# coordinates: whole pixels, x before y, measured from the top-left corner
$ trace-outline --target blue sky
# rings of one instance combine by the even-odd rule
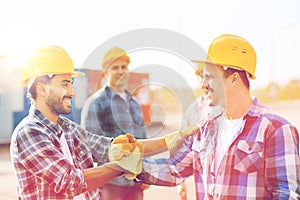
[[[172,30],[184,35],[199,44],[202,48],[207,49],[211,40],[218,35],[225,33],[239,34],[249,40],[257,51],[257,71],[254,86],[264,86],[272,80],[282,84],[293,78],[300,78],[300,59],[298,59],[300,50],[300,0],[253,0],[249,1],[231,0],[224,1],[220,0],[213,0],[209,1],[199,0],[184,1],[180,0],[164,0],[142,1],[138,0],[124,1],[97,1],[61,0],[43,1],[33,0],[21,1],[11,0],[9,1],[1,1],[0,12],[0,55],[7,55],[19,59],[25,56],[28,49],[41,44],[58,44],[67,50],[73,59],[76,66],[81,66],[85,59],[94,49],[105,41],[119,34],[136,29],[147,28],[158,28]],[[191,76],[190,80],[195,79],[192,73],[184,76]],[[178,66],[178,71],[185,71]]]

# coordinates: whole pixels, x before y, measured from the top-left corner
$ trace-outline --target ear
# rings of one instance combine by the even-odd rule
[[[106,69],[102,71],[102,76],[106,78],[107,76],[107,69]]]
[[[240,78],[239,74],[236,72],[235,71],[232,75],[232,76],[231,80],[233,84],[237,84],[239,82]]]
[[[47,95],[48,91],[48,89],[44,83],[40,82],[38,82],[36,88],[37,92],[36,90],[37,94],[37,96],[39,96],[43,97]]]

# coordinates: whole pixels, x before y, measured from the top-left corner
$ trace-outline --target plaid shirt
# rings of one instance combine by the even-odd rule
[[[134,135],[137,139],[146,138],[146,132],[144,124],[144,120],[141,108],[138,102],[126,91],[126,95],[127,101],[126,101],[116,93],[106,86],[92,95],[91,95],[86,102],[83,108],[81,116],[81,125],[87,130],[93,133],[107,136],[112,137],[116,137],[121,134],[130,133]],[[138,184],[133,181],[130,181],[123,177],[119,177],[111,181],[112,184],[119,185],[134,186]],[[99,165],[103,165],[103,162],[100,162]]]
[[[11,142],[11,157],[13,164],[15,173],[17,177],[18,195],[20,199],[30,199],[34,200],[41,199],[73,199],[73,197],[84,192],[87,199],[99,199],[98,192],[98,188],[87,193],[87,185],[84,179],[83,173],[83,169],[89,168],[93,167],[93,161],[98,161],[108,162],[107,149],[111,143],[111,139],[93,134],[89,133],[73,122],[65,118],[60,117],[57,125],[48,120],[40,111],[33,108],[33,105],[28,116],[23,119],[18,125],[14,131]],[[62,152],[59,139],[63,131],[73,159],[74,165],[71,164]]]
[[[187,137],[184,144],[179,147],[175,153],[171,152],[171,159],[144,159],[143,163],[144,171],[138,178],[143,182],[156,185],[171,186],[179,184],[187,177],[194,174],[195,180],[197,199],[295,199],[300,198],[300,174],[299,151],[299,136],[296,128],[283,118],[271,113],[255,99],[247,114],[243,117],[243,125],[239,132],[235,134],[234,139],[232,143],[222,159],[218,169],[215,169],[214,159],[214,155],[218,134],[219,122],[221,115],[216,116],[200,124],[197,134]]]

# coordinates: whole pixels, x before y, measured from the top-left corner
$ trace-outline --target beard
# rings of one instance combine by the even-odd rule
[[[54,93],[51,89],[48,97],[46,101],[46,105],[50,107],[51,112],[57,115],[61,115],[59,114],[65,115],[70,114],[71,110],[69,108],[65,108],[63,105],[63,100],[66,98],[70,98],[72,97],[63,96],[63,98],[61,98]]]

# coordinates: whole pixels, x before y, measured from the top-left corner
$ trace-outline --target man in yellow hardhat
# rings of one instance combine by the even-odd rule
[[[114,157],[115,151],[111,144],[112,138],[96,135],[85,130],[70,120],[60,116],[60,114],[69,114],[71,111],[71,101],[75,94],[72,84],[74,77],[82,76],[84,74],[74,70],[73,63],[66,51],[57,46],[50,45],[34,51],[27,63],[22,70],[22,84],[27,86],[28,96],[32,103],[29,113],[18,125],[15,129],[11,141],[11,157],[17,179],[18,199],[99,199],[99,193],[98,188],[118,176],[123,176],[133,178],[141,171],[141,166],[138,161],[142,152],[142,148],[137,148],[128,142],[136,140],[130,135],[124,136],[127,142],[123,140],[124,144],[113,144],[126,151],[128,155],[116,161],[106,163],[108,159],[107,151],[110,151]],[[93,162],[100,162],[104,162],[103,166],[93,167]],[[135,154],[130,154],[130,152],[135,152]]]
[[[143,115],[140,105],[134,97],[126,90],[128,82],[130,58],[127,54],[124,49],[117,47],[113,47],[106,52],[103,58],[102,65],[102,69],[104,76],[107,80],[107,84],[90,96],[84,105],[81,115],[81,125],[86,129],[96,134],[112,137],[116,137],[127,132],[133,134],[135,138],[140,139],[146,138],[146,133]],[[101,195],[103,199],[122,200],[143,200],[143,191],[146,185],[126,179],[125,177],[118,177],[101,188]],[[104,164],[102,160],[99,164],[100,165]]]
[[[65,50],[58,46],[50,45],[38,49],[34,51],[22,69],[22,84],[27,87],[27,95],[31,102],[31,107],[27,116],[18,124],[13,133],[11,140],[10,154],[17,182],[18,199],[73,199],[77,200],[88,199],[102,199],[99,196],[99,188],[113,179],[119,176],[123,176],[132,181],[141,171],[141,156],[144,150],[149,156],[153,152],[163,148],[166,144],[164,138],[160,138],[159,141],[153,140],[148,140],[142,141],[143,145],[130,134],[122,135],[114,138],[97,135],[90,132],[68,119],[59,115],[64,114],[69,114],[71,111],[71,102],[75,94],[73,87],[73,79],[84,74],[74,70],[73,61]],[[182,138],[182,133],[179,131],[171,134]],[[97,167],[93,167],[93,162],[103,163],[103,165]]]
[[[271,112],[255,98],[250,95],[250,84],[249,79],[255,79],[256,57],[255,51],[251,44],[243,38],[235,35],[225,34],[214,39],[209,47],[207,59],[203,61],[194,61],[204,65],[202,87],[207,95],[211,106],[221,106],[223,112],[211,116],[206,120],[200,122],[196,134],[187,137],[182,145],[173,145],[170,159],[164,159],[152,160],[147,158],[143,160],[143,173],[138,176],[139,180],[145,183],[166,186],[171,186],[179,184],[190,175],[194,175],[196,188],[196,199],[300,199],[300,178],[299,135],[297,129],[285,119]]]

